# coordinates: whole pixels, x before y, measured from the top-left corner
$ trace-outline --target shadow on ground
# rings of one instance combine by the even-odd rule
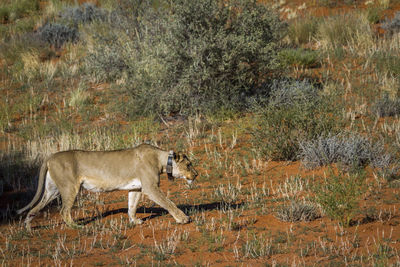
[[[241,207],[245,203],[232,204],[228,204],[224,202],[212,202],[212,203],[193,205],[179,205],[177,206],[187,214],[194,211],[198,212],[203,211],[210,211],[224,208],[225,209],[236,209]],[[97,220],[113,215],[123,213],[128,214],[128,208],[120,208],[114,210],[106,211],[96,216],[88,218],[84,218],[77,220],[77,224],[85,226]],[[150,215],[142,219],[146,221],[168,214],[168,212],[164,209],[159,207],[155,207],[147,208],[141,207],[137,209],[137,213],[141,213],[150,214]],[[32,227],[32,229],[36,229],[47,228],[50,226],[48,225],[41,225],[39,226]],[[63,222],[59,223],[62,224]]]
[[[211,203],[194,205],[178,205],[178,208],[182,210],[187,214],[194,211],[198,212],[203,211],[210,211],[219,209],[223,208],[228,209],[226,208],[233,209],[240,208],[244,203],[232,204],[228,204],[224,202],[215,202]],[[121,208],[119,209],[111,210],[90,218],[85,218],[78,220],[78,223],[82,225],[86,225],[94,221],[113,215],[121,213],[128,213],[128,208]],[[168,214],[168,211],[160,207],[155,207],[147,208],[141,207],[137,209],[137,213],[141,213],[152,214],[142,219],[145,221],[161,216]]]

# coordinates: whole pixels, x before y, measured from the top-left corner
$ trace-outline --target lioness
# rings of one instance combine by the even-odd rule
[[[149,198],[169,212],[177,222],[183,224],[189,222],[189,218],[170,200],[159,190],[160,174],[166,172],[169,179],[184,178],[189,184],[196,178],[197,174],[190,161],[184,154],[164,151],[151,145],[143,144],[134,148],[114,151],[76,151],[78,150],[60,152],[50,155],[43,163],[40,170],[37,191],[32,201],[22,209],[16,211],[18,215],[30,209],[25,220],[26,229],[30,230],[30,223],[34,216],[51,201],[61,194],[62,204],[61,214],[66,224],[71,227],[79,227],[74,222],[71,216],[71,209],[81,186],[90,191],[99,192],[118,190],[129,190],[128,211],[130,222],[136,224],[142,224],[142,220],[136,217],[136,211],[142,193],[146,194]]]

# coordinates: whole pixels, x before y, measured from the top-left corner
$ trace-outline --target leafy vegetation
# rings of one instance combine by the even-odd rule
[[[282,63],[288,66],[303,67],[313,67],[317,66],[319,59],[319,54],[317,51],[302,49],[285,49],[281,51],[280,50],[279,57]]]
[[[329,96],[323,96],[319,90],[307,81],[274,81],[269,88],[270,96],[265,107],[260,108],[255,125],[258,125],[251,131],[254,137],[253,142],[263,156],[273,160],[295,160],[299,149],[299,142],[316,138],[317,136],[335,132],[340,123],[336,117],[338,106],[334,107],[328,104],[329,100]]]
[[[197,111],[210,112],[220,109],[229,109],[238,110],[243,109],[243,99],[261,79],[259,75],[273,72],[279,67],[276,55],[278,43],[284,32],[284,26],[272,9],[252,1],[228,1],[224,6],[212,1],[182,1],[173,1],[166,9],[158,9],[148,8],[144,2],[133,9],[133,15],[127,15],[122,12],[115,14],[120,22],[112,27],[108,24],[99,25],[104,33],[100,36],[93,35],[95,45],[88,58],[87,64],[89,72],[102,79],[123,79],[122,86],[131,94],[132,106],[136,112],[148,113],[153,112],[164,114],[176,113],[191,114]],[[107,67],[108,71],[101,72],[102,66]],[[141,24],[137,23],[139,16]],[[118,73],[117,77],[111,73]]]
[[[351,221],[359,209],[359,203],[361,195],[366,192],[365,179],[365,174],[359,174],[337,175],[331,174],[326,178],[324,182],[320,184],[316,184],[313,190],[315,194],[315,200],[322,208],[327,215],[332,219],[339,221],[342,225],[347,227],[350,226]]]

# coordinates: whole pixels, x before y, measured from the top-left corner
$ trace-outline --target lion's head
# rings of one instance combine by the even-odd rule
[[[177,178],[183,178],[190,184],[193,182],[198,175],[197,171],[194,168],[191,162],[187,156],[183,153],[181,152],[177,152],[179,153],[174,153],[174,162],[177,166],[173,166],[173,176]]]

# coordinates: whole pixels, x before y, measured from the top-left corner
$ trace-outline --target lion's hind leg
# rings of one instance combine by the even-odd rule
[[[79,191],[79,187],[75,188],[67,187],[68,188],[64,188],[61,192],[62,202],[61,216],[62,215],[64,221],[69,227],[74,228],[81,228],[82,226],[74,222],[71,215],[71,210],[74,203],[77,195]]]
[[[63,172],[60,171],[58,172],[53,171],[50,169],[51,174],[56,182],[57,182],[57,186],[60,192],[61,197],[62,201],[61,215],[64,221],[69,227],[74,228],[80,228],[81,226],[75,223],[72,218],[71,214],[71,210],[81,186],[79,182],[76,178],[72,168],[63,168]]]
[[[59,190],[58,190],[56,185],[51,177],[49,173],[47,173],[44,192],[42,197],[40,201],[29,211],[25,220],[25,225],[28,231],[31,231],[31,228],[30,223],[40,210],[41,210],[49,203],[56,198],[59,194]]]

